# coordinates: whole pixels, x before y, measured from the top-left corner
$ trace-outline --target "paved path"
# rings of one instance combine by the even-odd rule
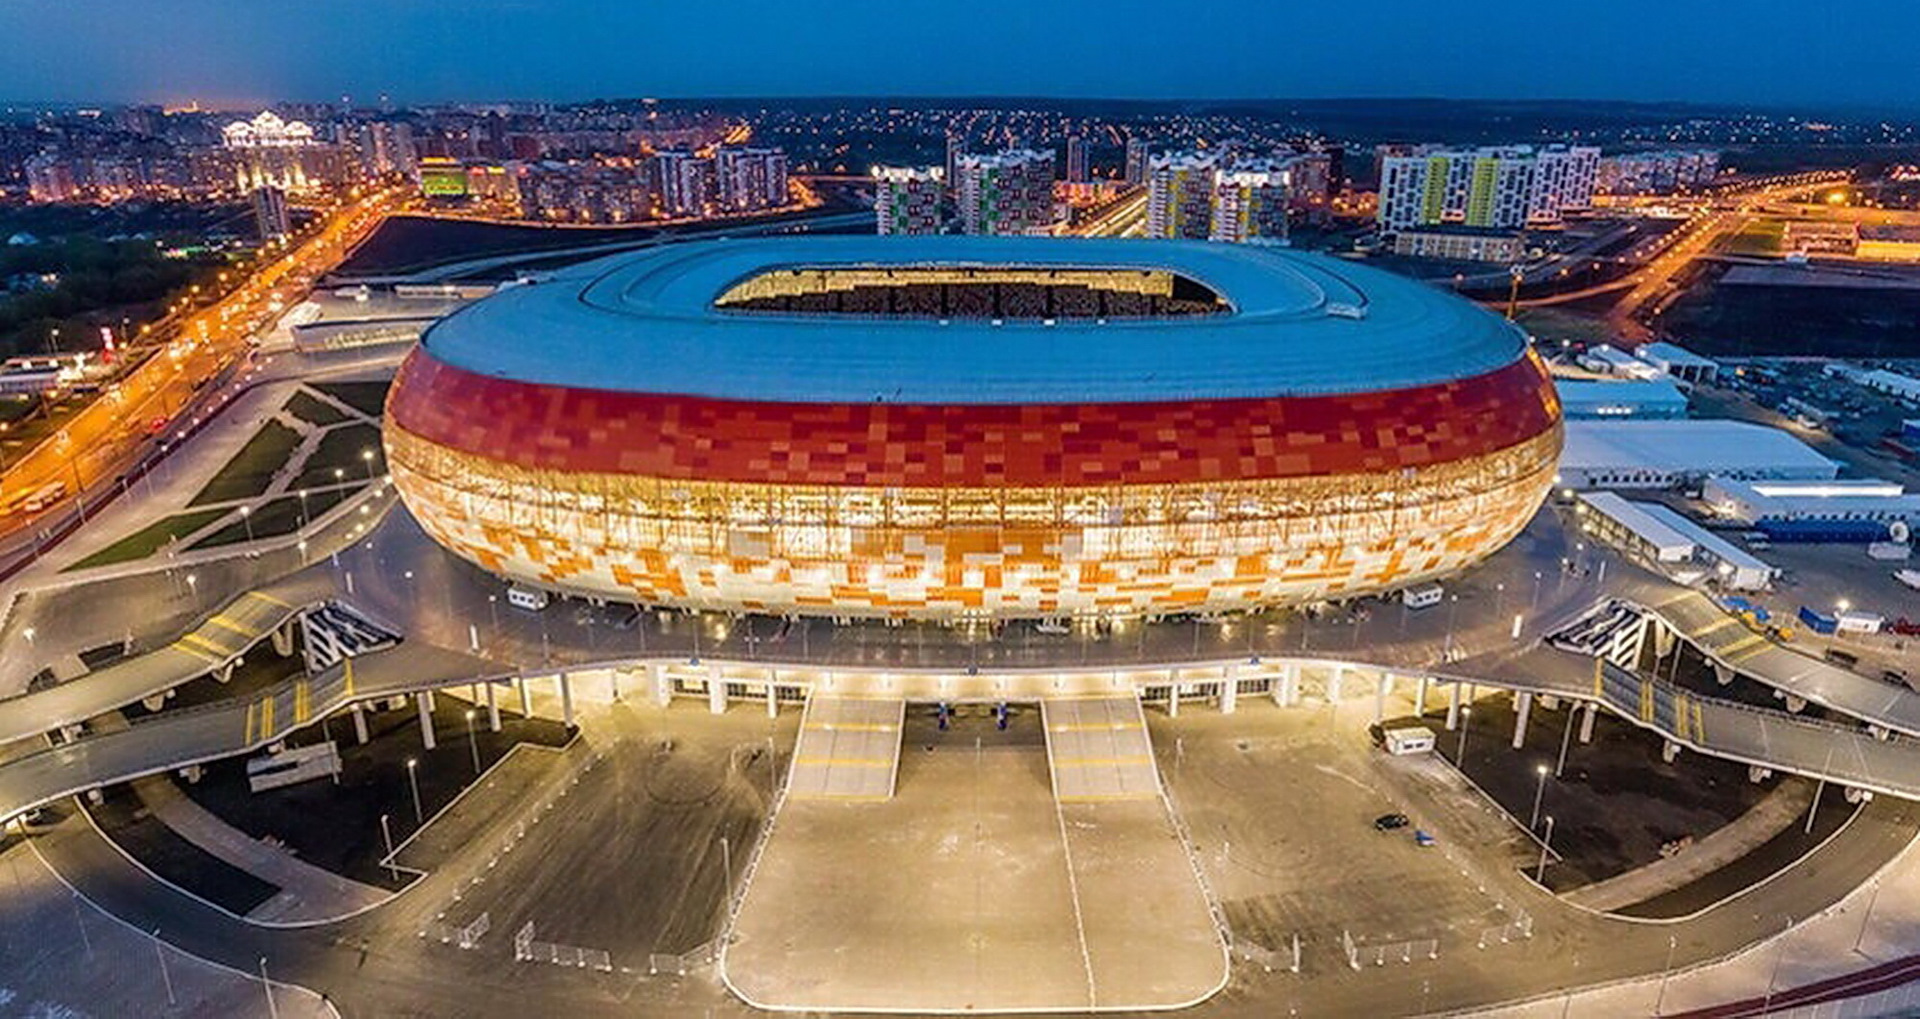
[[[1678,854],[1577,889],[1562,896],[1565,902],[1588,909],[1610,911],[1645,901],[1695,881],[1748,854],[1803,817],[1811,803],[1813,792],[1802,783],[1781,783],[1760,802],[1738,818],[1698,840]]]
[[[250,921],[277,924],[317,923],[335,919],[378,905],[391,897],[391,893],[346,878],[300,860],[285,848],[270,845],[230,826],[188,797],[168,776],[150,776],[131,783],[136,794],[151,814],[182,838],[219,859],[280,889],[276,895],[246,914]]]

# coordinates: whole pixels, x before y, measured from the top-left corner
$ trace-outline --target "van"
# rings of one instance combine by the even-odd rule
[[[1443,598],[1443,588],[1438,584],[1428,584],[1408,589],[1402,592],[1403,603],[1407,608],[1414,609],[1429,607],[1438,604]]]
[[[545,591],[512,585],[507,589],[507,601],[513,607],[536,612],[546,609],[550,602],[550,595]]]
[[[1435,746],[1436,737],[1432,730],[1425,727],[1403,727],[1384,730],[1383,735],[1383,744],[1388,753],[1397,756],[1406,756],[1431,752]]]

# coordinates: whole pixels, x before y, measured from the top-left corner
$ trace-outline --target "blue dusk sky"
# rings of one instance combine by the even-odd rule
[[[1920,106],[1920,0],[1616,0],[1594,3],[1559,0],[1371,0],[1355,4],[1289,1],[1002,0],[997,3],[926,0],[746,0],[590,2],[586,0],[0,0],[0,99],[238,103],[274,99],[373,99],[384,91],[400,103],[455,99],[827,95],[1020,95],[1111,98],[1428,97],[1670,100],[1786,106]]]

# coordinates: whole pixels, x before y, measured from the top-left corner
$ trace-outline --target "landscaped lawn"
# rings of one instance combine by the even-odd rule
[[[279,497],[254,510],[246,520],[239,517],[190,546],[196,550],[211,548],[244,541],[291,534],[304,524],[302,516],[303,500],[297,494]],[[308,494],[304,501],[306,520],[318,517],[357,490],[352,488],[337,488]]]
[[[385,381],[351,381],[341,382],[313,383],[312,387],[361,411],[371,417],[379,418],[383,413],[386,396],[390,383]]]
[[[72,571],[140,559],[152,555],[173,541],[199,530],[230,511],[222,508],[193,511],[170,516],[155,522],[101,549],[65,569]]]
[[[325,427],[345,422],[350,418],[345,412],[305,391],[296,391],[283,407],[288,413],[301,420],[319,427]]]
[[[369,424],[355,424],[332,429],[325,433],[292,484],[293,489],[314,488],[346,481],[361,480],[384,473],[385,467],[379,429]],[[372,456],[370,461],[362,455],[369,452]],[[337,479],[334,473],[336,468],[341,472]]]
[[[258,496],[266,491],[275,472],[287,463],[288,459],[301,442],[301,436],[292,429],[270,419],[191,501],[189,505],[202,505]]]

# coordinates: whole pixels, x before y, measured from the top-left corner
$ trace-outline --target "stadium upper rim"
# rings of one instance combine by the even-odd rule
[[[1523,358],[1527,340],[1516,327],[1458,297],[1410,279],[1330,257],[1264,246],[1182,241],[991,237],[785,237],[675,243],[584,263],[478,301],[430,327],[421,344],[435,360],[479,375],[568,388],[762,402],[956,404],[1125,403],[1346,394],[1432,385],[1489,373]],[[726,311],[714,303],[740,281],[789,269],[891,269],[1159,270],[1196,281],[1220,295],[1225,313],[1182,317],[1015,319],[898,317]]]

